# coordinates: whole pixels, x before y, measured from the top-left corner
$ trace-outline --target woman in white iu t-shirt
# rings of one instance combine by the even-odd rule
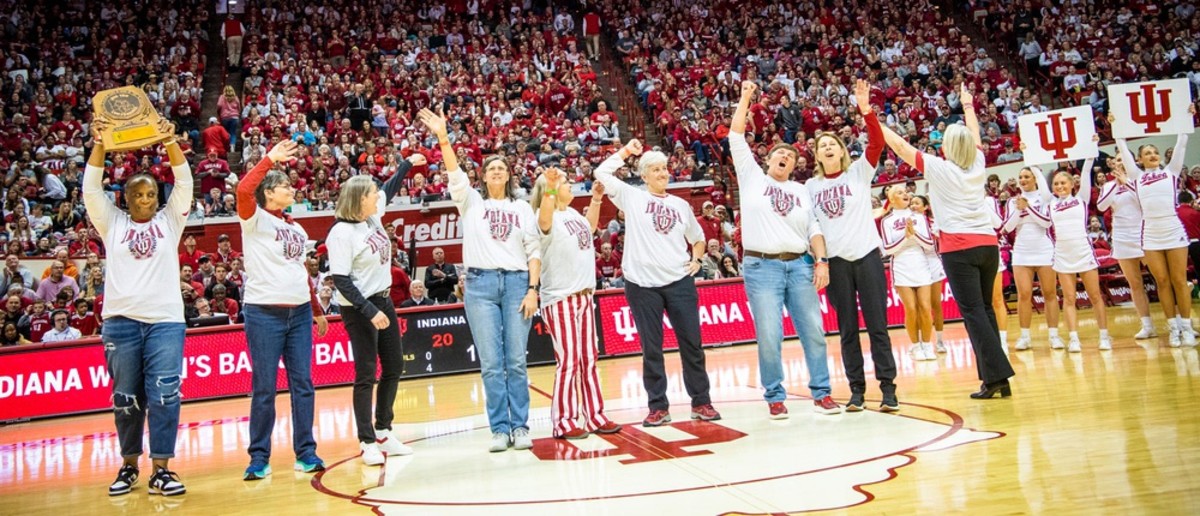
[[[396,310],[390,295],[392,241],[387,235],[381,221],[385,207],[398,192],[404,178],[413,165],[425,165],[425,158],[418,153],[402,163],[380,189],[370,175],[356,176],[342,184],[335,215],[336,222],[329,232],[325,244],[329,252],[329,272],[336,288],[336,295],[347,333],[350,338],[355,364],[355,379],[352,399],[357,431],[363,462],[368,465],[382,465],[385,461],[384,455],[409,455],[414,451],[392,435],[393,407],[403,366],[403,356]],[[372,402],[374,398],[374,421],[372,425]],[[377,363],[380,374],[376,382]]]
[[[324,462],[316,455],[316,443],[312,433],[315,395],[311,371],[313,338],[312,325],[316,321],[318,335],[323,336],[327,328],[326,320],[315,301],[305,266],[306,230],[282,211],[293,204],[295,192],[286,173],[271,168],[279,164],[285,164],[300,154],[299,144],[286,140],[275,145],[260,162],[241,179],[237,188],[237,209],[242,231],[242,241],[247,272],[243,293],[246,341],[252,364],[252,395],[249,419],[249,464],[242,477],[246,481],[264,479],[271,473],[270,458],[275,417],[278,365],[282,361],[288,378],[296,471],[311,472],[324,469]]]
[[[142,452],[143,432],[148,417],[150,451],[154,472],[149,482],[149,493],[168,496],[184,494],[186,490],[179,477],[168,469],[168,460],[174,457],[179,414],[185,328],[183,298],[178,294],[179,268],[178,248],[191,204],[192,172],[174,137],[175,127],[164,120],[160,122],[159,131],[173,136],[164,143],[177,185],[163,210],[159,212],[158,185],[150,175],[137,174],[125,181],[123,194],[129,211],[123,211],[105,194],[104,185],[105,148],[100,136],[112,123],[97,117],[91,128],[94,146],[83,177],[83,196],[87,213],[108,250],[102,336],[112,386],[116,428],[124,463],[108,492],[112,496],[129,493],[139,477],[138,461]]]
[[[543,317],[550,330],[558,361],[554,381],[551,411],[553,434],[556,438],[575,439],[586,438],[591,432],[612,433],[619,432],[622,427],[604,416],[604,403],[596,367],[597,347],[593,292],[596,282],[596,254],[592,238],[598,223],[604,191],[603,183],[594,184],[592,201],[585,217],[569,206],[574,197],[566,174],[552,166],[536,182],[531,199],[532,208],[537,211],[539,233],[544,266],[542,271],[541,308]],[[580,422],[580,399],[585,409]]]
[[[484,194],[472,188],[467,174],[459,168],[455,151],[448,138],[445,118],[424,108],[419,114],[420,121],[438,138],[445,167],[450,173],[450,194],[459,211],[463,227],[463,261],[467,268],[464,307],[480,363],[486,398],[486,407],[492,438],[489,451],[504,452],[509,446],[521,450],[532,448],[528,424],[530,400],[526,364],[528,336],[537,309],[541,262],[535,217],[528,203],[515,198],[511,171],[501,156],[491,156],[482,162]]]
[[[666,193],[669,176],[666,155],[656,151],[647,152],[638,162],[638,173],[646,184],[646,189],[635,188],[612,174],[625,164],[625,159],[643,152],[640,140],[634,139],[595,169],[596,180],[604,184],[611,201],[626,214],[626,237],[622,268],[626,280],[625,295],[632,312],[643,352],[643,380],[648,397],[649,413],[642,426],[660,426],[671,422],[667,392],[668,381],[662,351],[663,326],[662,317],[665,309],[679,345],[685,387],[692,400],[691,419],[708,420],[720,419],[720,415],[711,405],[709,382],[701,340],[698,301],[693,275],[700,270],[700,260],[705,250],[703,232],[689,204],[682,199]]]

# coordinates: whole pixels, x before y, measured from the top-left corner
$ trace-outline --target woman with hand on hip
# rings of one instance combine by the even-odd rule
[[[276,165],[300,156],[300,147],[292,140],[284,140],[274,146],[260,162],[246,174],[237,186],[237,203],[247,273],[243,293],[246,340],[252,363],[252,396],[249,426],[250,442],[248,449],[250,463],[243,475],[243,480],[260,480],[271,474],[270,461],[276,402],[278,365],[282,359],[287,376],[292,420],[292,443],[296,458],[294,469],[303,472],[323,471],[325,463],[317,456],[313,428],[315,395],[312,374],[313,323],[317,323],[317,334],[322,337],[328,328],[325,318],[320,312],[307,279],[304,251],[308,238],[305,229],[283,212],[294,201],[294,191],[285,172],[270,170]]]
[[[596,256],[592,236],[597,229],[604,190],[602,182],[593,186],[591,204],[585,217],[569,206],[574,197],[565,174],[555,167],[549,167],[535,184],[530,203],[537,213],[542,255],[545,265],[542,271],[541,306],[542,314],[552,336],[557,362],[551,409],[553,436],[557,438],[576,439],[586,438],[591,432],[612,433],[620,431],[621,426],[605,417],[600,380],[596,371],[597,349],[594,299]],[[584,409],[582,426],[580,422],[580,398]]]
[[[643,381],[648,397],[649,412],[642,425],[648,427],[661,426],[671,422],[667,392],[668,382],[662,351],[664,309],[676,336],[683,365],[683,381],[691,400],[691,418],[704,421],[720,419],[720,414],[711,406],[710,387],[701,340],[697,293],[693,276],[700,271],[705,245],[703,231],[689,204],[682,199],[668,194],[666,189],[670,176],[665,155],[656,151],[647,152],[638,160],[638,171],[646,186],[645,190],[631,186],[613,175],[629,157],[643,154],[643,145],[635,138],[595,169],[596,180],[603,183],[610,199],[626,216],[626,239],[622,265],[625,280],[625,296],[631,309],[643,350]]]
[[[533,448],[528,425],[530,401],[526,357],[529,332],[538,307],[538,291],[540,287],[541,253],[536,227],[537,221],[529,204],[516,198],[510,169],[501,156],[490,156],[482,163],[484,194],[472,188],[467,174],[460,169],[456,154],[448,138],[445,117],[424,108],[417,117],[438,138],[444,161],[444,169],[449,171],[451,197],[458,209],[463,226],[463,261],[467,268],[464,307],[480,362],[485,393],[487,413],[492,436],[489,452],[503,452],[510,446],[519,450]]]
[[[380,221],[386,206],[398,192],[405,176],[412,166],[425,164],[424,156],[418,153],[400,163],[396,171],[380,189],[370,175],[356,176],[342,184],[335,213],[336,220],[325,241],[329,256],[329,272],[334,282],[339,309],[349,337],[355,364],[353,399],[356,427],[364,464],[371,466],[384,464],[386,455],[409,455],[414,451],[391,433],[395,399],[403,366],[402,344],[394,305],[390,295],[392,243]],[[377,366],[381,375],[376,379]]]
[[[1008,380],[1014,373],[1000,341],[996,317],[989,299],[992,295],[1000,256],[995,228],[994,204],[989,201],[986,189],[986,166],[972,95],[963,84],[959,92],[964,112],[965,125],[954,124],[946,130],[942,147],[945,159],[919,152],[902,137],[885,127],[881,129],[889,147],[902,159],[924,174],[929,183],[931,202],[938,207],[943,265],[954,296],[959,305],[976,357],[978,375],[983,383],[980,390],[969,395],[977,399],[991,398],[998,393],[1005,397],[1012,395]]]
[[[179,293],[179,261],[177,251],[191,206],[192,172],[175,137],[175,127],[162,118],[158,131],[172,136],[162,144],[167,150],[177,187],[159,212],[158,184],[147,174],[135,174],[124,183],[124,195],[129,211],[122,210],[107,197],[104,188],[105,149],[101,136],[112,124],[98,116],[92,123],[93,150],[83,176],[83,197],[88,216],[107,248],[102,338],[107,368],[111,378],[116,429],[124,462],[114,482],[109,486],[109,496],[128,494],[139,479],[138,461],[143,450],[144,429],[148,418],[150,453],[154,470],[149,482],[148,493],[169,496],[185,494],[186,489],[178,476],[167,467],[174,455],[179,420],[185,326],[183,301]]]
[[[836,311],[844,365],[852,393],[845,409],[850,412],[863,411],[866,386],[862,349],[859,339],[859,312],[867,326],[875,375],[882,393],[881,412],[900,411],[895,382],[896,368],[887,327],[887,287],[880,248],[882,243],[873,220],[871,185],[884,146],[880,125],[869,101],[869,86],[860,79],[854,88],[857,109],[865,121],[868,132],[868,145],[862,157],[852,163],[845,143],[836,133],[820,133],[815,140],[816,174],[805,185],[811,195],[819,223],[825,235],[830,265],[827,296]]]
[[[757,85],[751,81],[743,81],[740,101],[730,127],[729,146],[738,180],[745,251],[744,273],[746,294],[753,313],[758,344],[759,372],[770,419],[788,418],[782,359],[783,324],[782,309],[787,309],[804,351],[814,412],[825,414],[838,414],[843,410],[831,397],[825,338],[817,292],[828,284],[829,271],[825,253],[825,238],[816,220],[806,186],[790,179],[800,156],[793,145],[777,144],[767,155],[767,173],[757,164],[745,137],[749,109]]]
[[[1169,326],[1169,346],[1196,346],[1196,339],[1191,327],[1191,291],[1187,284],[1188,253],[1189,239],[1175,209],[1177,205],[1177,183],[1183,167],[1189,135],[1181,133],[1177,137],[1171,161],[1164,167],[1157,147],[1149,144],[1139,146],[1136,159],[1130,151],[1126,139],[1116,139],[1116,146],[1131,186],[1135,191],[1143,213],[1142,242],[1145,255],[1144,260],[1148,266],[1157,286],[1159,298]],[[1195,106],[1189,104],[1189,112],[1194,114]]]

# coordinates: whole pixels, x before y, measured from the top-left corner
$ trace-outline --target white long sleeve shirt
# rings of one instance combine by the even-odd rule
[[[483,199],[482,195],[471,187],[468,176],[458,168],[449,172],[450,178],[449,187],[452,198],[459,211],[463,229],[463,264],[469,268],[512,270],[528,270],[530,260],[541,259],[541,253],[536,219],[528,202],[512,199]]]
[[[805,186],[795,181],[777,181],[766,175],[757,162],[743,134],[732,131],[729,135],[730,150],[738,180],[741,211],[742,241],[745,249],[767,254],[790,253],[802,254],[808,252],[811,238],[823,234],[815,215],[809,193]]]

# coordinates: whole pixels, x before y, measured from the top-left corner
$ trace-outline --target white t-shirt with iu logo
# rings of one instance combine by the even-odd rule
[[[881,241],[873,219],[871,197],[871,184],[875,171],[864,156],[853,162],[846,171],[834,178],[814,176],[806,185],[814,206],[813,210],[825,236],[828,257],[835,257],[851,261],[857,260],[881,247]]]
[[[463,262],[467,268],[518,271],[528,270],[528,261],[541,258],[536,219],[529,204],[525,201],[502,199],[483,199],[482,195],[470,186],[469,178],[459,169],[450,172],[449,186],[452,199],[458,208],[463,226]]]
[[[306,256],[305,249],[308,237],[301,224],[288,222],[260,207],[256,208],[250,219],[240,220],[242,230],[246,272],[243,299],[244,304],[299,306],[311,301],[307,280],[308,274],[305,265]]]
[[[118,208],[104,193],[102,183],[104,170],[90,165],[85,168],[83,196],[89,217],[101,236],[106,248],[105,289],[102,318],[124,317],[144,323],[185,322],[182,296],[178,294],[179,282],[178,248],[191,204],[192,180],[190,168],[186,165],[172,167],[176,181],[176,187],[164,208],[146,222],[134,222],[128,213]]]
[[[814,215],[808,191],[805,186],[795,181],[778,182],[767,176],[757,162],[742,133],[729,132],[729,145],[738,179],[743,234],[742,241],[745,249],[767,254],[790,253],[802,254],[808,251],[811,237],[824,234]]]
[[[586,218],[569,206],[566,210],[554,212],[551,229],[548,233],[541,235],[541,251],[543,259],[543,266],[541,276],[541,295],[540,302],[542,307],[548,306],[564,299],[572,294],[596,286],[596,270],[595,253],[590,225]],[[542,202],[553,202],[552,198]]]
[[[612,155],[595,170],[596,178],[604,184],[608,195],[615,205],[626,214],[626,236],[622,264],[624,277],[638,286],[651,288],[668,285],[686,276],[691,257],[690,246],[704,239],[703,231],[687,201],[672,195],[656,196],[643,189],[634,187],[613,176],[614,172],[625,164],[619,155]]]
[[[377,213],[360,222],[338,221],[330,230],[325,242],[329,253],[330,275],[348,275],[363,297],[369,297],[390,287],[391,283],[391,244],[382,226],[381,219],[385,206],[385,195],[380,192]],[[349,306],[353,304],[335,289],[336,299],[341,306]]]

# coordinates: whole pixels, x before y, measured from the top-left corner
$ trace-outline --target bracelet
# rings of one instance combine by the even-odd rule
[[[598,204],[603,202],[603,198],[596,198],[594,196],[591,202],[593,204]]]
[[[555,196],[559,193],[557,189],[551,190],[547,189],[549,190],[545,190],[543,195],[548,197],[551,196]]]
[[[162,144],[165,148],[165,146],[173,145],[177,144],[177,140],[173,138],[172,139],[166,140],[163,141]]]

